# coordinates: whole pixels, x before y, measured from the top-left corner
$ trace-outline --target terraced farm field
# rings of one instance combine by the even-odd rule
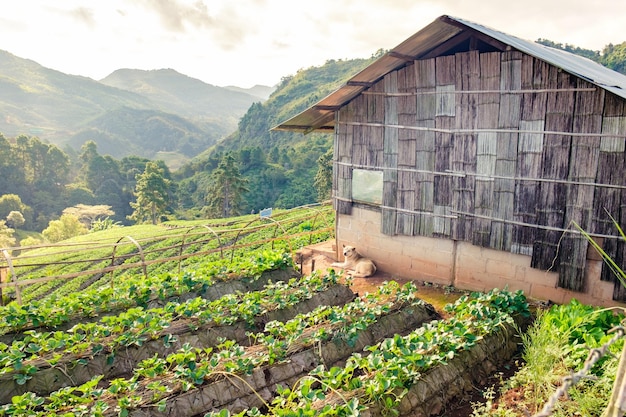
[[[381,281],[369,291],[355,290],[354,281],[340,272],[325,268],[306,272],[293,262],[295,252],[305,246],[332,238],[332,211],[325,206],[279,213],[271,220],[246,220],[200,225],[170,224],[158,239],[147,229],[124,249],[117,245],[130,230],[110,232],[96,243],[91,236],[86,249],[79,239],[70,243],[81,250],[45,248],[31,250],[13,260],[22,300],[0,308],[0,416],[91,416],[362,415],[438,415],[447,405],[482,383],[518,350],[517,328],[529,318],[528,303],[522,294],[495,290],[486,294],[458,294],[446,306],[434,306],[420,297],[420,289],[412,282]],[[33,265],[44,256],[50,261],[47,265]],[[201,227],[209,233],[193,234]],[[111,257],[112,245],[118,253]]]

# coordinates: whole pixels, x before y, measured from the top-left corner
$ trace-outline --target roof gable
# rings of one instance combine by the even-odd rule
[[[335,112],[389,73],[402,67],[415,60],[424,59],[471,50],[478,50],[482,52],[499,51],[514,49],[537,58],[626,99],[626,76],[614,71],[583,57],[512,36],[488,27],[450,16],[443,15],[410,37],[354,76],[344,85],[306,110],[273,128],[272,130],[284,130],[299,131],[306,134],[312,131],[334,131],[334,116]]]

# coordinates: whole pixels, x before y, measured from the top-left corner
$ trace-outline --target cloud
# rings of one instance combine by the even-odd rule
[[[165,29],[175,32],[185,32],[188,26],[200,28],[205,27],[209,27],[215,23],[203,1],[197,1],[191,4],[187,4],[179,0],[141,0],[141,2],[150,10],[156,13]]]
[[[79,7],[70,11],[69,14],[76,20],[80,22],[85,24],[86,26],[91,27],[95,25],[93,10],[85,7]]]

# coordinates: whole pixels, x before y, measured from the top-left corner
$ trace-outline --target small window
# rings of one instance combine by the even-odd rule
[[[352,194],[353,200],[363,202],[377,204],[382,204],[383,178],[383,171],[376,171],[357,169],[353,169],[352,188]]]

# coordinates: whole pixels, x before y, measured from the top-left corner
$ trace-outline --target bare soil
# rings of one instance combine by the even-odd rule
[[[435,307],[441,316],[445,317],[446,313],[443,309],[445,305],[454,301],[467,292],[448,287],[389,274],[378,270],[372,277],[364,278],[352,278],[350,287],[355,294],[374,293],[384,281],[395,281],[402,285],[412,280],[418,288],[418,296]],[[521,358],[518,352],[509,362],[492,374],[489,381],[483,386],[474,387],[473,391],[453,404],[449,404],[437,417],[467,417],[472,415],[472,404],[486,402],[483,394],[486,389],[492,387],[496,395],[500,392],[501,384],[514,375],[521,363]],[[326,271],[331,268],[339,272],[339,268],[330,267],[332,263],[337,261],[336,253],[333,249],[334,241],[328,241],[319,244],[310,246],[301,250],[296,257],[296,261],[301,267],[302,274],[308,274],[314,271]],[[508,402],[508,398],[500,398],[499,400]]]

